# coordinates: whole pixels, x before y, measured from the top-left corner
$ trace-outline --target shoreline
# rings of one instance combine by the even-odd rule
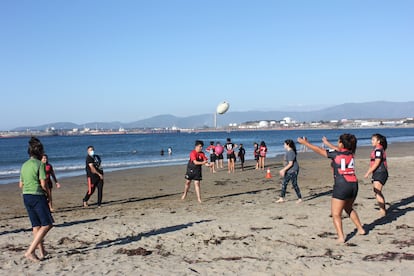
[[[353,224],[345,216],[343,222],[348,241],[343,245],[338,245],[330,216],[330,199],[333,180],[329,160],[311,152],[299,153],[298,159],[301,170],[298,181],[304,200],[300,205],[296,204],[296,195],[289,184],[287,192],[287,202],[280,204],[276,203],[280,190],[280,180],[277,174],[282,165],[281,157],[266,159],[273,178],[265,179],[265,171],[254,170],[254,161],[246,162],[246,171],[240,171],[237,162],[235,174],[228,174],[225,168],[214,174],[203,168],[203,178],[201,186],[202,204],[197,203],[193,184],[186,200],[180,199],[184,186],[185,165],[177,165],[158,168],[142,168],[106,173],[102,208],[96,208],[96,192],[91,198],[91,208],[82,208],[82,197],[86,191],[85,176],[71,177],[62,182],[62,189],[53,188],[55,228],[46,236],[45,245],[50,257],[39,263],[31,263],[22,257],[32,238],[29,220],[23,205],[17,184],[0,185],[1,211],[0,245],[3,253],[0,257],[0,267],[4,273],[29,275],[46,274],[167,275],[257,274],[264,275],[317,275],[324,274],[347,275],[351,274],[362,275],[407,275],[414,270],[414,254],[410,251],[414,237],[414,177],[411,172],[414,161],[414,142],[391,144],[387,151],[390,177],[384,189],[389,215],[380,219],[369,179],[364,179],[363,175],[368,168],[371,147],[358,147],[356,155],[357,176],[361,185],[355,205],[362,222],[368,231],[367,235],[361,236],[355,235]]]
[[[148,130],[134,130],[112,131],[93,131],[82,133],[69,133],[68,129],[65,134],[59,133],[52,133],[38,130],[31,133],[16,131],[0,131],[0,139],[2,139],[37,136],[41,137],[54,136],[85,136],[108,135],[133,135],[140,134],[144,135],[149,134],[181,133],[225,132],[252,131],[283,131],[306,130],[337,130],[344,129],[342,130],[365,129],[391,129],[396,128],[400,129],[405,128],[414,128],[414,123],[408,123],[410,124],[390,125],[385,124],[383,125],[361,126],[357,127],[353,126],[346,126],[338,127],[329,125],[325,125],[314,127],[272,127],[262,128],[258,127],[254,128],[234,128],[230,127],[226,128],[209,128],[179,129],[175,130],[167,129],[160,129],[156,128]],[[10,133],[15,133],[14,135],[10,135]]]
[[[188,160],[186,160],[181,163],[168,164],[170,163],[164,163],[153,165],[149,165],[136,167],[115,169],[106,170],[104,169],[105,174],[117,173],[121,173],[125,171],[127,172],[131,170],[146,169],[161,167],[161,168],[165,167],[169,167],[180,166],[186,165]],[[62,177],[62,172],[56,172],[56,176],[57,176],[59,180],[70,180],[71,178],[75,178],[85,176],[84,169],[82,169],[79,173],[75,172],[71,173],[66,177],[64,172]],[[390,144],[389,143],[389,147],[395,146],[399,147],[405,144],[409,145],[410,143],[414,144],[414,142],[394,142]],[[298,148],[298,153],[302,155],[301,158],[306,158],[306,159],[314,157],[320,157],[315,155],[308,155],[309,152],[299,152]],[[283,157],[283,154],[276,154],[275,156],[266,158],[271,162],[276,159],[277,160]],[[358,157],[358,152],[361,150],[371,149],[371,146],[364,145],[357,148],[356,157]],[[0,187],[7,185],[11,185],[18,184],[18,176],[17,180],[6,183],[0,183]],[[246,163],[255,161],[252,158],[246,158]],[[236,166],[239,162],[237,159]],[[224,159],[224,163],[226,163],[226,159]]]

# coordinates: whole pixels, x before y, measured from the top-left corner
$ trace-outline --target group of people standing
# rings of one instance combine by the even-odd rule
[[[240,167],[243,172],[244,168],[246,152],[245,148],[243,144],[236,144],[232,142],[231,138],[227,138],[225,144],[223,145],[219,142],[210,141],[210,145],[206,148],[205,152],[209,154],[209,159],[211,164],[210,169],[211,172],[215,173],[218,168],[223,168],[224,152],[226,155],[227,161],[227,167],[228,173],[234,173],[236,160],[239,159],[240,163]],[[253,146],[254,147],[253,152],[254,159],[256,160],[256,169],[265,170],[265,162],[266,156],[268,149],[265,142],[262,140],[260,144],[255,142]]]
[[[24,204],[32,225],[33,240],[26,252],[25,257],[33,261],[39,261],[47,255],[43,245],[44,238],[53,226],[54,221],[52,216],[53,208],[51,191],[53,186],[52,177],[57,188],[61,188],[52,167],[49,163],[42,144],[39,139],[32,137],[29,142],[28,151],[29,159],[21,167],[19,186],[22,190]],[[337,233],[339,242],[345,242],[342,224],[342,213],[344,209],[355,225],[359,234],[366,234],[357,213],[352,207],[358,192],[358,180],[355,173],[355,165],[354,156],[357,146],[357,138],[352,134],[346,134],[339,136],[337,145],[330,143],[326,137],[322,137],[322,142],[328,149],[314,145],[304,138],[298,138],[297,142],[311,150],[331,160],[331,166],[333,170],[334,182],[331,203],[331,212],[334,226]],[[190,153],[190,158],[188,162],[185,176],[186,182],[182,199],[186,198],[191,182],[194,181],[197,199],[201,204],[200,183],[202,179],[202,166],[207,165],[214,173],[216,165],[223,169],[222,160],[223,151],[226,151],[228,162],[228,173],[234,172],[234,163],[236,158],[235,149],[239,147],[238,156],[244,165],[245,151],[243,145],[235,145],[229,137],[224,146],[213,142],[206,150],[210,155],[210,161],[203,152],[204,141],[196,140],[194,149]],[[381,217],[386,215],[386,208],[385,199],[382,190],[388,178],[388,173],[386,157],[387,141],[386,137],[378,133],[372,135],[371,142],[374,149],[371,153],[369,168],[364,176],[367,178],[371,176],[374,192],[380,208]],[[286,186],[291,182],[298,198],[298,203],[302,202],[302,196],[297,182],[299,167],[295,142],[288,138],[284,143],[285,152],[283,168],[278,173],[283,177],[282,186],[278,203],[285,202]],[[98,187],[98,207],[101,207],[104,178],[100,157],[96,155],[93,146],[87,146],[86,167],[88,190],[83,199],[83,206],[88,208],[88,200]],[[267,148],[263,141],[261,144],[256,146],[254,153],[258,155],[258,165],[255,169],[263,169]],[[34,253],[38,249],[38,254]]]
[[[342,221],[342,212],[345,211],[349,216],[356,227],[359,234],[364,235],[366,232],[361,223],[358,215],[353,205],[358,193],[358,180],[356,176],[354,155],[357,147],[357,138],[352,134],[346,133],[339,136],[337,145],[332,144],[326,137],[322,138],[322,146],[320,147],[311,143],[305,138],[298,138],[297,142],[303,146],[327,158],[331,159],[331,166],[333,170],[334,182],[331,203],[331,213],[334,226],[336,230],[339,242],[345,242],[345,236],[343,232]],[[382,190],[388,178],[388,171],[386,157],[387,141],[386,137],[378,133],[372,135],[371,139],[371,143],[374,148],[370,156],[370,163],[369,168],[364,176],[367,178],[371,176],[371,180],[376,198],[380,209],[380,215],[385,217],[386,213],[385,199]],[[200,189],[200,182],[202,179],[201,169],[202,165],[209,166],[214,173],[214,165],[216,161],[216,157],[211,157],[222,153],[219,142],[219,147],[212,142],[206,150],[210,155],[210,163],[203,151],[203,141],[197,140],[195,144],[195,148],[190,154],[190,159],[187,166],[187,171],[185,175],[186,181],[182,199],[186,198],[192,180],[194,179],[197,198],[201,204]],[[289,182],[291,182],[298,199],[297,203],[302,203],[302,196],[298,183],[299,165],[297,159],[297,151],[295,141],[288,139],[284,141],[285,156],[284,157],[284,164],[279,173],[283,179],[280,194],[280,198],[275,202],[280,203],[285,202],[286,189]],[[255,143],[254,148],[254,154],[257,162],[256,169],[264,169],[264,160],[266,156],[267,149],[266,144],[263,142],[259,145]],[[234,150],[237,146],[228,138],[224,149],[227,150],[228,162],[228,169],[229,173],[234,171],[234,161],[235,159]]]
[[[205,150],[206,153],[209,154],[210,166],[210,171],[214,173],[220,168],[220,169],[224,168],[224,152],[226,155],[227,161],[227,165],[228,173],[235,173],[235,163],[237,158],[239,158],[241,165],[241,170],[244,170],[245,156],[246,152],[242,143],[238,145],[232,142],[231,138],[227,138],[225,144],[223,145],[219,142],[214,143],[214,141],[210,141],[209,146]],[[236,148],[238,150],[236,153]]]
[[[266,155],[268,151],[268,149],[265,142],[261,140],[260,144],[259,144],[255,142],[254,144],[254,148],[253,152],[254,158],[256,161],[256,169],[259,170],[264,170],[265,168],[265,163]]]
[[[358,193],[358,180],[355,173],[355,163],[354,156],[357,146],[357,138],[352,134],[345,133],[339,136],[337,145],[332,144],[326,137],[322,137],[322,148],[311,143],[306,138],[297,138],[299,143],[309,149],[327,158],[331,159],[331,166],[333,170],[334,182],[331,203],[331,214],[338,238],[338,242],[345,243],[345,236],[343,232],[342,221],[342,212],[345,211],[355,225],[359,234],[364,235],[366,232],[361,223],[357,212],[353,209],[353,205]],[[386,210],[385,199],[382,190],[388,178],[388,172],[386,156],[387,142],[386,137],[378,133],[372,135],[371,139],[371,143],[374,148],[370,156],[370,164],[368,169],[364,176],[366,178],[371,177],[373,188],[380,210],[380,216],[386,216]],[[297,156],[295,143],[291,140],[286,140],[284,145],[286,150],[285,159],[285,166],[280,170],[280,174],[283,178],[281,193],[278,203],[286,201],[284,200],[287,184],[290,180],[298,198],[298,203],[302,201],[300,190],[297,184],[297,176],[299,172],[299,166],[296,157]]]

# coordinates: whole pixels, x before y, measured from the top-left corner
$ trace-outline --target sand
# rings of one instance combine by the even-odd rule
[[[357,235],[353,223],[344,215],[343,224],[347,239],[346,244],[338,244],[330,215],[330,203],[333,179],[328,160],[313,153],[300,153],[298,159],[301,167],[299,182],[304,201],[300,204],[296,204],[296,195],[289,184],[285,203],[276,203],[280,193],[281,183],[278,172],[281,167],[281,157],[268,158],[266,163],[272,175],[270,179],[265,178],[266,172],[255,170],[252,161],[247,162],[247,170],[228,174],[225,168],[212,175],[207,168],[203,168],[202,195],[203,203],[197,203],[193,185],[186,200],[180,199],[184,186],[185,165],[137,169],[107,173],[105,177],[104,204],[99,210],[96,205],[96,193],[91,197],[89,209],[81,207],[86,185],[85,176],[61,179],[62,188],[53,190],[55,209],[55,226],[46,237],[45,246],[49,254],[45,260],[35,263],[23,258],[24,253],[32,239],[30,223],[25,211],[17,184],[0,186],[1,220],[0,241],[1,246],[0,269],[2,275],[333,275],[412,275],[414,268],[414,191],[413,183],[414,143],[397,143],[389,145],[388,158],[390,177],[384,189],[389,214],[382,218],[378,218],[378,210],[369,179],[362,178],[368,167],[370,147],[359,148],[356,157],[357,172],[360,183],[358,196],[355,207],[368,234],[363,236]]]

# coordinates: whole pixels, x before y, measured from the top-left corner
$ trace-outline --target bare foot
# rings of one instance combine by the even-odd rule
[[[303,202],[303,200],[301,198],[297,200],[296,203],[299,204]]]
[[[284,198],[280,197],[276,202],[277,203],[281,203],[285,202]]]
[[[43,250],[43,251],[42,253],[42,249],[39,254],[38,260],[39,259],[40,260],[44,260],[45,258],[48,254],[47,252]]]
[[[383,217],[387,215],[386,210],[384,209],[380,209],[379,213],[380,217]]]
[[[341,243],[341,244],[345,243],[345,239],[343,237],[341,238],[338,237],[337,239],[337,243]]]
[[[358,232],[359,235],[365,235],[366,233],[367,232],[363,229],[359,229]]]
[[[201,199],[198,199],[198,202],[201,203],[202,203]]]
[[[85,208],[89,206],[87,202],[85,200],[83,203],[83,207]]]
[[[37,249],[39,250],[38,257],[39,260],[44,260],[44,259],[48,253],[47,252],[45,249],[44,244],[43,246],[43,242],[42,242],[38,245]]]
[[[41,260],[33,253],[25,253],[25,257],[29,260],[33,262],[38,262]]]
[[[181,200],[184,200],[186,197],[185,193],[183,196],[182,194]]]

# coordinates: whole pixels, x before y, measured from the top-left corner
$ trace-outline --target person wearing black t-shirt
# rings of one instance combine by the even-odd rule
[[[94,192],[97,187],[98,189],[98,200],[97,204],[99,209],[102,203],[103,189],[104,182],[103,171],[101,165],[101,160],[99,156],[95,154],[93,146],[88,146],[87,150],[86,165],[85,169],[86,169],[87,182],[88,186],[88,190],[83,200],[83,206],[88,208],[88,201],[90,197]]]

